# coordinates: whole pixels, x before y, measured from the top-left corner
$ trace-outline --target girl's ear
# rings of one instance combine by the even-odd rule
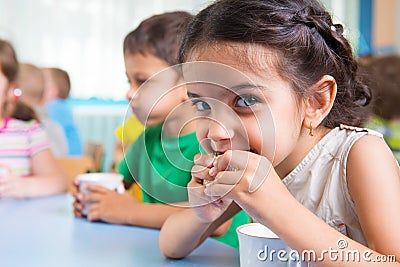
[[[337,90],[337,85],[335,80],[332,76],[328,75],[324,75],[318,82],[313,85],[311,89],[313,93],[305,101],[305,118],[302,124],[307,128],[317,128],[322,121],[329,113],[333,105],[336,96]]]

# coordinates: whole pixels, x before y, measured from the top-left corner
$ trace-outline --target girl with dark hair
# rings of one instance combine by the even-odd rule
[[[358,77],[357,65],[350,46],[343,34],[343,25],[333,23],[330,15],[319,2],[312,0],[219,0],[207,7],[196,16],[190,25],[180,50],[184,76],[188,83],[188,94],[197,110],[199,117],[196,124],[197,137],[210,154],[196,156],[188,191],[192,209],[173,214],[164,224],[160,236],[160,249],[165,256],[175,258],[185,257],[194,249],[217,227],[242,208],[255,220],[270,228],[292,248],[298,251],[312,250],[319,256],[330,248],[335,248],[339,239],[348,245],[343,252],[370,250],[368,257],[361,259],[361,266],[380,258],[381,254],[400,256],[400,173],[396,161],[380,135],[370,130],[359,128],[367,117],[366,106],[370,100],[370,92]],[[327,257],[317,264],[327,266],[336,265],[359,266],[360,262],[340,262]]]
[[[15,103],[10,99],[14,99],[13,94],[17,84],[18,64],[15,52],[10,43],[4,40],[0,40],[0,103],[1,107],[0,118],[1,127],[0,132],[0,198],[6,197],[19,198],[28,198],[44,196],[65,192],[67,188],[67,179],[59,167],[50,149],[46,134],[43,128],[36,119],[35,113],[32,109],[20,102]]]

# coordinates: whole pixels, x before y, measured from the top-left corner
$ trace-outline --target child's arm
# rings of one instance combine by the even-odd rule
[[[30,198],[50,195],[59,193],[66,192],[67,188],[67,178],[57,163],[50,149],[46,149],[32,156],[31,160],[32,172],[32,177],[22,177],[11,174],[0,179],[0,193],[3,197],[26,198]]]
[[[175,214],[168,218],[161,230],[160,237],[160,247],[161,251],[166,257],[175,258],[181,258],[186,256],[198,246],[209,236],[223,225],[241,209],[229,200],[222,199],[215,201],[205,194],[204,180],[211,180],[215,179],[208,174],[213,161],[213,157],[203,154],[199,154],[194,157],[195,164],[192,169],[192,178],[188,185],[188,189],[189,201],[192,208]],[[174,243],[169,242],[173,236]]]
[[[85,202],[92,202],[88,212],[87,219],[90,221],[94,221],[99,220],[115,224],[122,224],[140,226],[152,228],[160,228],[168,216],[175,212],[183,209],[188,204],[182,203],[176,203],[176,205],[155,204],[138,202],[132,195],[127,192],[120,194],[116,192],[100,186],[90,184],[86,187],[91,193],[86,195],[78,194],[78,197],[84,205]]]
[[[187,256],[196,248],[208,237],[215,233],[219,227],[223,226],[227,221],[237,213],[241,209],[233,202],[224,213],[219,218],[212,222],[208,222],[203,220],[195,213],[193,209],[188,209],[171,215],[165,222],[160,231],[159,244],[161,252],[165,257],[179,259]]]
[[[347,169],[348,187],[356,208],[359,219],[369,248],[384,254],[391,254],[396,255],[396,260],[400,262],[400,170],[396,161],[389,147],[384,143],[383,139],[367,135],[355,143],[349,154]]]
[[[381,254],[388,255],[395,255],[398,262],[400,258],[400,197],[400,177],[399,170],[390,151],[381,139],[369,136],[364,136],[353,146],[348,159],[348,186],[358,212],[361,225],[368,243],[368,247],[354,241],[330,227],[298,202],[286,188],[267,159],[251,153],[240,151],[229,151],[219,158],[214,171],[218,173],[215,182],[209,185],[206,194],[217,197],[226,194],[248,212],[253,218],[269,227],[277,234],[292,248],[300,252],[304,250],[313,250],[318,255],[323,255],[324,251],[330,248],[340,250],[337,245],[338,240],[345,240],[347,247],[342,251],[359,251],[361,255],[361,262],[340,262],[333,260],[326,253],[323,261],[317,263],[326,266],[335,266],[339,265],[352,266],[365,266],[366,261],[362,256],[364,251],[371,250],[369,258],[373,260]],[[229,165],[237,170],[233,171],[225,171]],[[264,173],[269,169],[269,174]],[[370,266],[375,263],[369,262]],[[236,154],[233,158],[232,153]]]

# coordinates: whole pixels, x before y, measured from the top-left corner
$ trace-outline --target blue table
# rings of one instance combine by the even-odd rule
[[[90,223],[83,219],[74,218],[72,211],[72,197],[66,194],[57,196],[27,200],[20,200],[0,199],[0,266],[9,267],[25,267],[36,266],[44,267],[83,266],[87,267],[116,266],[120,267],[127,266],[239,266],[238,251],[217,241],[209,239],[188,257],[182,260],[170,260],[163,257],[159,251],[158,242],[159,231],[145,228],[99,223]]]

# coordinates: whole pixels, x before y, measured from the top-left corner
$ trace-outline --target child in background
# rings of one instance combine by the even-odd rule
[[[82,155],[83,149],[81,140],[78,129],[75,123],[71,109],[66,99],[69,97],[71,87],[68,73],[62,69],[56,68],[44,68],[43,72],[45,80],[45,91],[43,100],[43,104],[49,116],[63,127],[68,143],[68,155],[73,156],[77,156]]]
[[[394,154],[398,162],[400,162],[400,74],[400,56],[396,55],[388,55],[384,56],[373,57],[366,63],[362,65],[364,69],[368,84],[372,91],[373,99],[372,106],[374,115],[367,126],[381,133]]]
[[[1,127],[0,136],[0,164],[2,171],[0,178],[0,198],[6,197],[17,198],[31,198],[66,192],[67,186],[67,179],[59,167],[50,149],[45,131],[37,121],[33,120],[35,112],[25,113],[24,116],[28,121],[24,121],[9,117],[10,114],[19,114],[13,110],[16,106],[11,102],[16,99],[12,95],[17,84],[18,64],[14,50],[10,43],[4,40],[0,40],[0,103],[1,107],[0,116]],[[30,118],[26,117],[30,114]]]
[[[216,159],[208,155],[197,155],[192,172],[193,178],[188,186],[189,202],[195,208],[173,214],[165,221],[160,234],[160,249],[166,257],[183,258],[203,242],[209,233],[238,210],[243,209],[256,221],[268,227],[300,255],[306,250],[315,252],[318,257],[331,248],[337,248],[338,240],[346,244],[343,253],[370,251],[371,262],[383,255],[394,255],[400,260],[400,171],[392,154],[380,135],[373,131],[345,125],[359,126],[366,118],[365,106],[371,97],[368,89],[358,78],[357,64],[352,54],[352,49],[343,34],[343,25],[333,23],[330,15],[317,0],[219,0],[198,13],[190,25],[181,48],[180,62],[195,62],[183,67],[184,79],[191,83],[191,76],[206,82],[186,86],[188,93],[202,118],[195,123],[198,141],[207,140],[212,144],[205,150],[219,154]],[[325,255],[318,266],[365,266],[368,258],[361,258],[359,262],[344,262]],[[209,77],[217,79],[225,86],[214,86]],[[215,62],[216,67],[204,67],[205,62]],[[235,70],[243,76],[230,75],[229,71]],[[224,76],[218,75],[217,68],[222,68]],[[211,180],[205,186],[203,180]]]
[[[18,84],[22,93],[20,100],[34,109],[41,123],[45,129],[49,139],[50,147],[55,157],[59,157],[66,156],[68,152],[68,144],[62,127],[48,116],[46,112],[42,106],[44,93],[44,80],[42,72],[39,68],[31,64],[20,64],[19,67]]]
[[[180,84],[180,74],[173,69],[169,74],[175,78],[171,81],[166,81],[162,78],[160,83],[148,82],[147,88],[138,90],[151,77],[177,63],[177,57],[181,37],[192,16],[185,12],[174,12],[154,16],[144,21],[133,31],[125,37],[123,49],[126,73],[130,86],[127,96],[134,113],[146,129],[126,151],[125,157],[117,167],[117,171],[122,174],[128,187],[133,183],[139,183],[142,189],[143,202],[138,202],[130,193],[121,194],[96,186],[87,186],[93,193],[83,196],[80,192],[76,196],[74,206],[75,216],[82,217],[81,212],[85,202],[93,202],[87,216],[89,221],[101,220],[110,223],[135,225],[147,227],[160,228],[167,217],[175,211],[180,210],[183,206],[167,204],[187,201],[187,193],[186,186],[190,178],[190,169],[193,164],[192,160],[195,154],[199,153],[199,146],[195,135],[193,122],[187,123],[187,117],[182,115],[186,113],[189,117],[194,114],[194,110],[187,101],[186,87],[179,86],[160,100],[156,99],[152,102],[158,91],[168,87],[173,88]],[[167,119],[172,110],[177,106],[181,107],[172,121]],[[163,129],[171,128],[171,121],[180,132],[166,133]],[[174,160],[166,157],[167,151],[176,151]],[[156,104],[153,110],[149,111],[147,105]],[[168,138],[161,141],[162,135]],[[184,164],[177,166],[180,162]]]

